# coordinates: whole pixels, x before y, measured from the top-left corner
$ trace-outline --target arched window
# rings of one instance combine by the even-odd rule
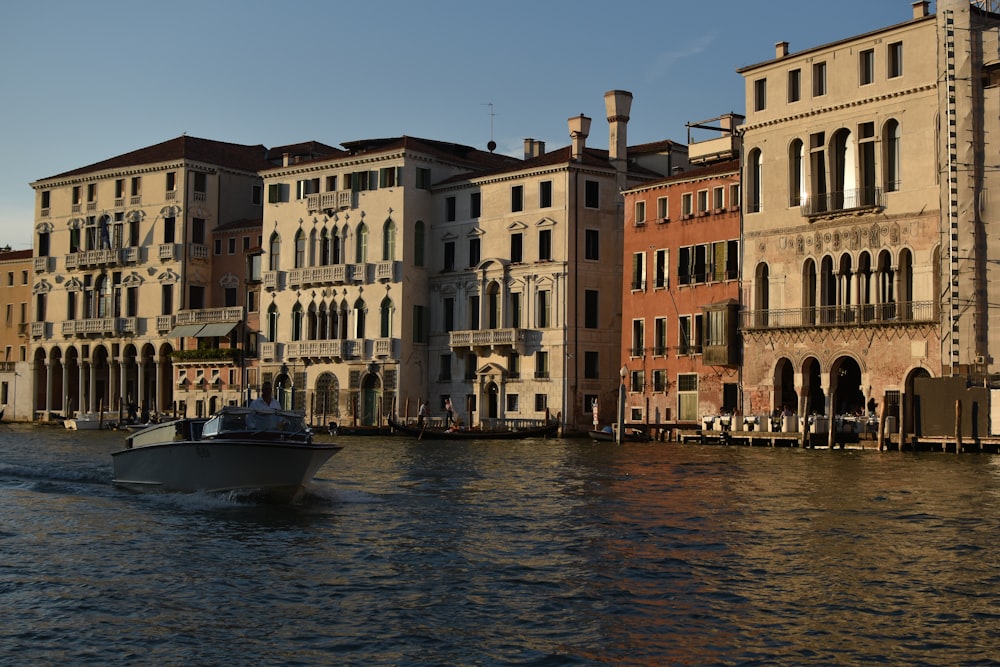
[[[98,318],[106,318],[111,317],[111,296],[112,292],[110,282],[107,275],[99,275],[95,281],[96,305],[97,306],[95,316]]]
[[[308,266],[317,266],[317,255],[319,251],[319,244],[317,230],[314,228],[310,233],[308,256]]]
[[[324,227],[320,235],[320,256],[319,261],[320,265],[327,266],[333,263],[331,253],[332,247],[328,230]]]
[[[302,340],[303,318],[303,312],[301,304],[296,303],[292,310],[292,315],[291,340],[296,341]]]
[[[318,316],[318,327],[316,339],[319,340],[329,340],[330,324],[329,313],[327,308],[327,304],[324,302],[320,304]]]
[[[858,304],[862,321],[871,321],[874,316],[872,293],[872,267],[871,256],[867,251],[863,251],[858,258],[858,263],[856,279],[858,282]]]
[[[803,205],[807,198],[806,191],[805,174],[803,166],[804,162],[804,143],[799,139],[794,139],[789,147],[789,154],[788,158],[789,170],[789,206],[794,207]]]
[[[755,270],[754,287],[754,299],[755,325],[764,327],[768,325],[769,295],[769,268],[767,264],[762,262],[758,264]]]
[[[339,338],[344,339],[348,339],[348,306],[345,299],[341,304],[339,314],[339,329],[340,331]]]
[[[830,316],[833,309],[832,307],[836,305],[836,295],[837,285],[834,270],[833,258],[827,255],[821,259],[820,268],[820,306],[823,307],[821,322],[828,323],[832,321]]]
[[[306,238],[304,233],[301,229],[296,233],[295,240],[295,245],[294,268],[302,268],[305,266],[306,250]]]
[[[762,182],[762,153],[760,149],[754,148],[749,152],[746,164],[746,212],[751,213],[762,211],[762,194],[761,190]]]
[[[276,305],[272,304],[269,308],[267,314],[267,335],[270,342],[276,342],[278,334],[278,309]]]
[[[802,280],[802,299],[804,324],[815,324],[816,320],[817,292],[817,274],[815,261],[811,258],[808,258],[803,265]]]
[[[364,223],[360,223],[357,229],[356,238],[356,251],[355,264],[363,264],[367,262],[367,250],[368,232],[367,227]]]
[[[499,329],[501,320],[500,313],[500,293],[498,284],[495,282],[491,282],[487,289],[488,329]]]
[[[839,210],[855,208],[859,205],[857,183],[856,158],[856,144],[853,134],[847,128],[842,128],[833,134],[830,150],[832,184],[831,188],[832,198],[832,210]]]
[[[382,261],[391,261],[395,259],[396,231],[395,222],[391,219],[387,219],[383,227],[383,236]]]
[[[280,264],[280,238],[276,231],[271,235],[269,243],[269,270],[274,271],[278,271]]]
[[[899,253],[897,274],[898,278],[898,300],[901,304],[903,311],[900,316],[907,320],[912,320],[914,315],[913,306],[913,298],[912,253],[908,248],[902,248]]]
[[[311,303],[307,312],[306,329],[306,340],[318,340],[318,329],[319,325],[318,320],[317,307],[315,303]]]
[[[343,263],[342,249],[343,245],[339,230],[335,226],[331,233],[330,264],[342,264]]]
[[[414,266],[421,267],[425,266],[425,226],[423,222],[419,220],[415,223],[414,232]]]
[[[392,313],[393,307],[392,301],[387,297],[382,300],[380,307],[380,338],[387,338],[391,336]]]
[[[901,139],[899,123],[895,119],[891,119],[884,124],[882,135],[883,141],[884,188],[886,192],[899,191],[901,178],[901,158],[900,151]]]
[[[365,319],[366,307],[363,299],[359,298],[354,304],[355,320],[355,334],[354,338],[359,339],[365,339],[366,324]]]

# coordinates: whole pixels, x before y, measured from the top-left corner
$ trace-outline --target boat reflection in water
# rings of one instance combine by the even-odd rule
[[[341,449],[341,445],[313,442],[311,430],[300,412],[227,407],[211,418],[184,419],[148,427],[127,437],[125,449],[112,453],[114,484],[135,489],[192,492],[254,491],[269,499],[285,502],[297,499],[321,466]]]

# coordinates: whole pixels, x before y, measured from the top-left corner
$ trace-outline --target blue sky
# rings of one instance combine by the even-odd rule
[[[28,183],[185,134],[229,142],[275,146],[313,139],[336,146],[345,141],[405,134],[484,147],[492,133],[500,152],[520,156],[524,137],[544,140],[550,149],[568,144],[566,119],[582,113],[594,119],[588,145],[607,148],[603,93],[612,89],[630,90],[634,96],[627,140],[633,145],[666,138],[686,142],[685,124],[744,109],[743,82],[736,68],[774,58],[774,43],[788,40],[793,52],[910,19],[912,0],[701,0],[607,1],[585,0],[382,0],[378,2],[238,0],[176,0],[168,2],[42,0],[9,4],[0,27],[0,148],[0,245],[31,248],[34,194]]]

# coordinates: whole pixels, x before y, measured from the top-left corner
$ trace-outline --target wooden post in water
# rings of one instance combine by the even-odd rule
[[[884,434],[886,418],[887,418],[886,411],[886,405],[887,403],[885,393],[879,409],[878,429],[877,438],[877,443],[878,451],[883,451],[885,447]]]
[[[836,404],[836,390],[831,388],[830,397],[828,403],[827,417],[828,423],[828,448],[832,450],[834,449],[835,443],[834,405]]]
[[[962,406],[961,401],[959,398],[955,403],[955,426],[956,448],[956,453],[960,453],[962,448]]]
[[[902,453],[905,439],[905,412],[906,399],[905,392],[901,391],[900,393],[899,406],[899,417],[898,440],[898,451]]]

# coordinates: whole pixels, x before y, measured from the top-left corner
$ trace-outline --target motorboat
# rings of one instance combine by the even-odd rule
[[[650,439],[648,435],[642,428],[636,427],[626,427],[623,432],[622,441],[629,442],[646,442]],[[588,435],[592,440],[613,442],[616,440],[615,435],[615,431],[613,426],[606,426],[601,429],[597,429],[588,431]]]
[[[97,430],[103,428],[110,428],[111,424],[110,413],[103,414],[94,412],[82,413],[78,412],[75,416],[64,420],[63,424],[66,429],[73,430]]]
[[[113,483],[131,489],[191,492],[215,492],[250,491],[280,502],[294,501],[299,498],[320,467],[343,447],[337,444],[313,442],[312,432],[302,412],[234,407],[226,407],[210,418],[186,418],[148,426],[127,436],[125,449],[113,453]]]

